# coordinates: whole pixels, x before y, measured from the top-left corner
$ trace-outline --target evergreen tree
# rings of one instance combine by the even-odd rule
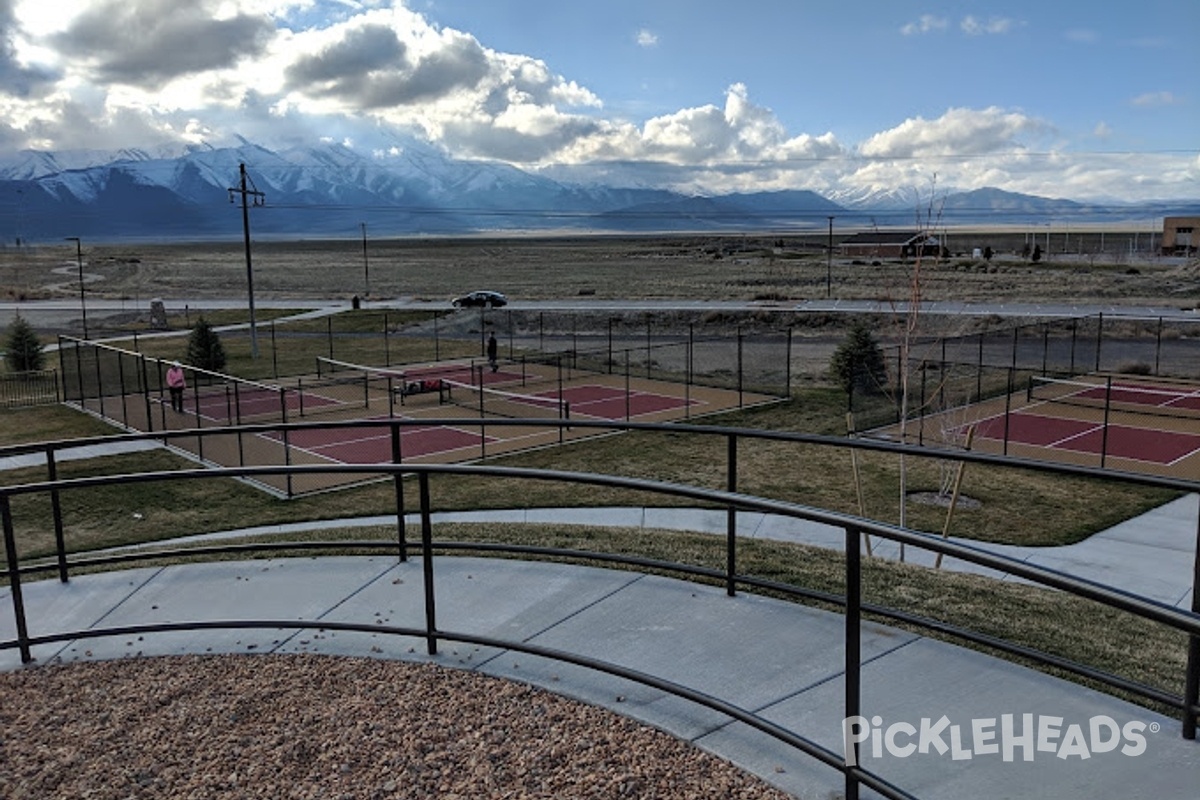
[[[204,317],[200,317],[192,330],[188,340],[186,360],[192,366],[207,370],[216,371],[222,371],[226,364],[226,355],[218,334]]]
[[[856,322],[844,340],[837,348],[831,359],[830,366],[830,374],[848,394],[858,391],[876,392],[886,385],[887,372],[883,354],[868,325],[863,322]]]
[[[44,368],[44,357],[43,346],[32,326],[18,315],[9,326],[5,343],[6,360],[9,371],[16,372],[37,371]]]

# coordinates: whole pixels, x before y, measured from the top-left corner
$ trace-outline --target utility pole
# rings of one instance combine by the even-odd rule
[[[245,164],[240,163],[240,183],[238,187],[228,189],[231,203],[235,202],[234,194],[240,195],[243,221],[246,269],[247,273],[251,345],[251,357],[256,360],[259,355],[256,326],[250,236],[248,208],[250,204],[261,206],[265,201],[265,195],[254,187],[253,182],[248,179]]]
[[[81,241],[79,237],[65,237],[65,241],[74,241],[76,245],[77,262],[79,283],[80,301],[82,319],[83,337],[84,341],[88,339],[87,313],[86,309],[84,276],[81,249]]]
[[[364,272],[364,287],[365,285],[364,297],[370,297],[369,269],[367,243],[366,222],[360,223],[362,232],[362,241]]]
[[[826,296],[828,300],[831,296],[832,251],[833,245],[833,224],[834,216],[830,215],[827,217],[828,223],[827,262],[827,287]]]

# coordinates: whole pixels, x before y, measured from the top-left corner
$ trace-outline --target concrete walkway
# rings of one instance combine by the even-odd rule
[[[1064,572],[1180,608],[1191,608],[1194,557],[1200,532],[1200,495],[1188,495],[1069,546],[1035,547],[982,543],[950,536],[952,541],[979,547],[1021,561]],[[677,530],[724,534],[727,525],[725,511],[685,508],[589,507],[498,510],[434,514],[436,522],[504,522],[574,524]],[[844,548],[844,534],[840,528],[754,512],[740,512],[736,521],[740,536],[793,542],[840,550]],[[373,516],[232,530],[171,540],[177,542],[283,534],[330,527],[362,527],[394,524],[394,516]],[[153,449],[162,445],[146,441],[64,449],[56,454],[58,461]],[[44,456],[37,453],[0,459],[0,471],[44,465]],[[1012,577],[955,559],[944,559],[942,569],[973,572],[1007,580]],[[900,560],[899,547],[889,542],[873,542],[873,556]],[[935,555],[908,547],[904,555],[905,562],[932,566]]]
[[[877,733],[862,744],[862,763],[920,798],[1195,798],[1200,779],[1200,743],[1181,739],[1179,722],[1096,691],[983,654],[885,626],[864,625],[862,710]],[[438,630],[490,637],[597,658],[720,697],[841,754],[843,695],[842,615],[748,594],[728,598],[722,590],[662,577],[586,567],[469,557],[434,558]],[[377,556],[223,562],[148,568],[25,583],[23,596],[31,634],[172,621],[301,620],[421,628],[424,623],[422,562]],[[640,719],[728,759],[799,798],[834,798],[841,790],[840,774],[742,723],[644,685],[514,651],[445,642],[429,657],[422,638],[331,630],[233,629],[89,639],[35,647],[37,663],[188,653],[320,653],[440,663],[534,684]],[[1199,501],[1194,494],[1066,548],[1021,548],[991,545],[991,549],[1183,607],[1188,606]],[[436,514],[435,522],[584,524],[725,533],[725,512],[674,508],[582,508]],[[841,548],[841,529],[756,513],[742,513],[737,520],[739,535]],[[190,540],[278,534],[336,526],[393,525],[394,517],[382,516],[233,530]],[[15,639],[11,592],[0,590],[0,639]],[[17,650],[0,650],[0,670],[20,667]],[[876,556],[896,558],[895,547],[876,542]],[[927,563],[932,556],[909,549],[905,560]],[[947,561],[944,568],[979,570],[972,565]],[[926,746],[909,754],[902,747],[925,740]]]
[[[1191,608],[1193,559],[1200,516],[1200,495],[1187,495],[1073,545],[1050,547],[1028,547],[986,543],[950,536],[950,540],[1100,583],[1180,608]],[[727,522],[725,511],[691,508],[622,507],[588,507],[493,510],[434,513],[432,522],[560,524],[672,530],[725,535]],[[751,539],[768,539],[816,546],[837,550],[844,550],[844,532],[838,527],[756,512],[738,512],[737,535]],[[209,540],[288,535],[311,530],[395,525],[395,516],[371,516],[262,526],[185,537],[145,545],[186,544]],[[1015,580],[1012,576],[952,558],[943,559],[942,569],[988,575],[1003,580]],[[874,557],[901,560],[897,544],[876,540],[872,547]],[[904,554],[905,562],[932,567],[935,554],[909,547]],[[416,514],[405,517],[409,527],[420,524]]]
[[[420,629],[424,623],[422,562],[380,556],[309,558],[204,563],[76,576],[66,585],[50,579],[24,584],[24,601],[31,634],[173,621],[296,620],[366,623],[372,631],[238,629],[117,636],[36,646],[38,664],[187,653],[315,653],[440,663],[533,684],[637,718],[734,762],[800,798],[838,797],[841,775],[748,726],[654,688],[516,651],[442,641],[436,656],[427,655],[423,639],[385,634],[386,626]],[[721,698],[841,754],[843,616],[748,594],[730,598],[720,589],[667,578],[585,567],[469,557],[437,557],[433,563],[439,631],[497,638],[586,656],[661,677]],[[1098,692],[976,652],[887,627],[866,624],[861,640],[864,660],[862,710],[881,732],[896,724],[935,730],[924,753],[899,750],[919,736],[868,737],[862,748],[863,764],[921,798],[995,797],[1194,798],[1200,774],[1200,743],[1182,740],[1178,722]],[[0,639],[15,638],[9,591],[0,589]],[[16,650],[0,651],[0,670],[19,667]],[[1015,715],[1011,733],[1003,733],[1003,715]],[[989,743],[1009,747],[1009,761]],[[1041,725],[1058,731],[1034,736]]]

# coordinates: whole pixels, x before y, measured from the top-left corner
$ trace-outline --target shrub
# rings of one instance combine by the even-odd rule
[[[198,321],[192,330],[188,340],[186,361],[192,366],[212,371],[222,371],[226,364],[226,355],[218,334],[203,316]]]
[[[5,342],[6,359],[9,370],[15,372],[37,371],[43,369],[45,359],[42,344],[32,326],[23,317],[17,316],[9,326]]]
[[[868,325],[864,322],[858,321],[853,326],[844,340],[835,351],[830,361],[830,375],[849,395],[856,390],[871,392],[876,392],[886,385],[887,373],[883,354]]]
[[[1137,361],[1131,362],[1122,362],[1116,367],[1116,372],[1124,374],[1148,376],[1153,374],[1153,369],[1149,363]]]

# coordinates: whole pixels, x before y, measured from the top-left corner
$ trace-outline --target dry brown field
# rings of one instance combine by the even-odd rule
[[[1130,253],[1134,233],[1078,234],[1065,241],[1056,236],[1039,264],[1021,257],[1026,234],[982,231],[951,234],[949,258],[914,260],[828,258],[822,236],[800,237],[718,235],[588,236],[370,240],[364,253],[362,240],[253,242],[251,251],[255,296],[263,299],[327,300],[363,295],[375,300],[402,298],[441,302],[476,287],[494,289],[521,300],[578,298],[797,301],[817,299],[908,299],[917,279],[924,300],[1154,305],[1193,308],[1200,299],[1200,261],[1155,256],[1146,250],[1147,235],[1141,234],[1142,252]],[[161,244],[84,244],[83,259],[89,297],[143,302],[150,298],[233,298],[244,296],[247,286],[246,252],[241,241]],[[23,249],[0,248],[0,294],[4,300],[78,296],[78,271],[72,243]],[[974,248],[991,247],[996,255],[988,262],[970,255]]]

